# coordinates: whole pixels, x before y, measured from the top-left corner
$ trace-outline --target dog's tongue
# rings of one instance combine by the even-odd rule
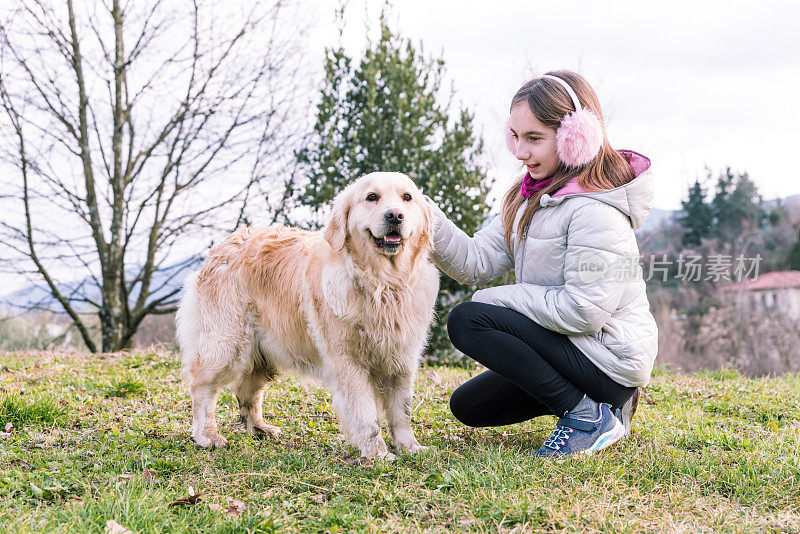
[[[388,243],[399,243],[401,240],[401,236],[398,234],[386,234],[388,235],[384,236],[384,241]]]

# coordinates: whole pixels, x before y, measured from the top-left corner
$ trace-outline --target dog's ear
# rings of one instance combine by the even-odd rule
[[[338,251],[342,249],[347,235],[349,214],[352,205],[354,190],[353,184],[350,184],[335,197],[333,203],[333,208],[331,217],[324,230],[323,236],[333,249]]]

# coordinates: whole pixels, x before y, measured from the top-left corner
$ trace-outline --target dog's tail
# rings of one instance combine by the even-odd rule
[[[200,328],[200,322],[197,292],[197,283],[198,271],[189,274],[184,282],[181,300],[176,316],[176,333],[182,355],[182,365],[181,374],[183,381],[187,383],[189,368],[198,355]]]

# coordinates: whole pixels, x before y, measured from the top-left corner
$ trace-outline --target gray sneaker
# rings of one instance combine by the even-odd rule
[[[588,455],[608,447],[623,437],[625,432],[623,424],[612,412],[608,404],[601,403],[599,417],[594,421],[587,421],[580,419],[571,418],[568,414],[558,420],[556,428],[540,449],[536,450],[534,455],[538,457],[563,457],[575,454],[584,454]]]
[[[640,395],[640,389],[638,386],[631,397],[622,407],[618,408],[614,411],[615,416],[622,422],[625,429],[625,438],[630,434],[632,420],[637,408]]]

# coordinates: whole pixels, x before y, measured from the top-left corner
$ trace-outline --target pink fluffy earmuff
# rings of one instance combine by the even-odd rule
[[[559,159],[565,166],[573,168],[586,165],[596,157],[602,147],[604,136],[602,124],[596,114],[588,108],[581,107],[580,102],[575,92],[565,80],[553,75],[543,75],[542,78],[555,80],[565,89],[570,96],[576,111],[569,113],[563,117],[556,133],[556,149]],[[516,152],[514,140],[509,118],[506,124],[505,133],[506,146],[514,155]]]

